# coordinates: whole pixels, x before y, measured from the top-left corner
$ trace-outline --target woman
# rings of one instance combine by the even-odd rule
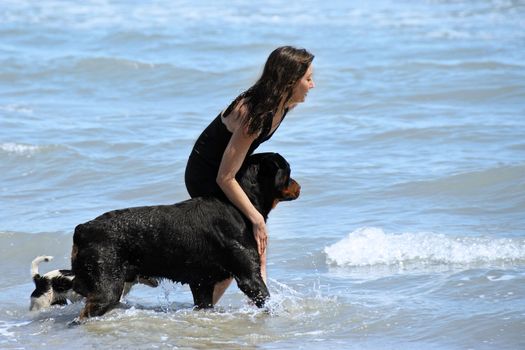
[[[233,204],[251,221],[261,260],[261,275],[266,284],[266,257],[267,231],[265,222],[263,217],[252,204],[234,177],[237,173],[247,156],[252,154],[257,147],[271,137],[282,121],[289,110],[304,101],[309,90],[314,87],[312,75],[312,63],[314,56],[306,50],[285,46],[273,51],[267,59],[262,75],[254,85],[240,95],[221,113],[217,116],[198,138],[190,155],[185,172],[185,183],[191,197],[208,196],[226,197]],[[231,278],[217,284],[214,289],[213,304],[216,304],[231,282]]]

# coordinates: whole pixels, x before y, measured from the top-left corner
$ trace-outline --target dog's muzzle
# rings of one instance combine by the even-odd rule
[[[281,201],[288,201],[297,199],[299,197],[300,193],[301,186],[294,179],[290,179],[289,184],[286,188],[284,188],[281,194],[282,194]]]

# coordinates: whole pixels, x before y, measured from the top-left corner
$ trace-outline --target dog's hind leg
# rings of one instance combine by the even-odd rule
[[[195,306],[200,309],[207,308],[213,308],[213,296],[214,284],[201,284],[193,283],[195,284],[190,284],[190,286],[193,296]]]
[[[100,316],[104,314],[115,307],[119,304],[124,286],[124,279],[119,280],[103,278],[98,283],[98,287],[94,292],[88,293],[85,306],[80,315],[81,320],[82,318]]]
[[[80,319],[102,315],[119,304],[124,287],[125,281],[125,276],[122,265],[117,261],[106,260],[106,261],[95,260],[95,265],[89,261],[83,265],[89,268],[79,269],[80,265],[75,265],[77,272],[73,281],[73,289],[78,293],[86,297],[86,304],[80,315]],[[77,259],[77,263],[81,261]]]
[[[99,278],[97,282],[95,290],[88,292],[86,296],[86,302],[84,307],[81,311],[79,316],[74,321],[70,323],[70,326],[78,325],[85,321],[86,318],[92,317],[101,316],[115,307],[119,304],[124,286],[124,278],[119,279],[111,278]]]

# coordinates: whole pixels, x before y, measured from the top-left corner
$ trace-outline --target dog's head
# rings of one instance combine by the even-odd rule
[[[30,299],[30,311],[35,311],[55,305],[67,305],[67,299],[70,295],[72,290],[72,282],[73,276],[70,270],[53,270],[42,276],[39,275],[32,277],[35,284],[35,289],[32,293]]]
[[[71,289],[73,276],[70,270],[54,270],[40,276],[39,270],[39,264],[42,262],[48,262],[54,258],[51,256],[38,256],[32,261],[31,268],[31,275],[35,285],[35,289],[30,296],[30,311],[35,311],[54,305],[62,305],[66,304],[66,296]]]
[[[248,157],[239,172],[238,179],[239,183],[254,205],[259,206],[263,211],[268,212],[281,201],[287,201],[297,199],[300,193],[300,186],[290,175],[291,171],[290,166],[283,156],[277,153],[260,153]],[[267,216],[267,213],[262,214]]]

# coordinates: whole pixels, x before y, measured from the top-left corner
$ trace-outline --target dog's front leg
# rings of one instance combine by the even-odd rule
[[[195,284],[190,284],[190,286],[193,296],[195,306],[200,309],[213,308],[213,296],[214,284],[209,284],[193,283]]]
[[[267,300],[270,296],[269,292],[259,272],[253,272],[251,277],[247,278],[239,277],[235,277],[239,288],[255,303],[257,307],[262,308]]]

